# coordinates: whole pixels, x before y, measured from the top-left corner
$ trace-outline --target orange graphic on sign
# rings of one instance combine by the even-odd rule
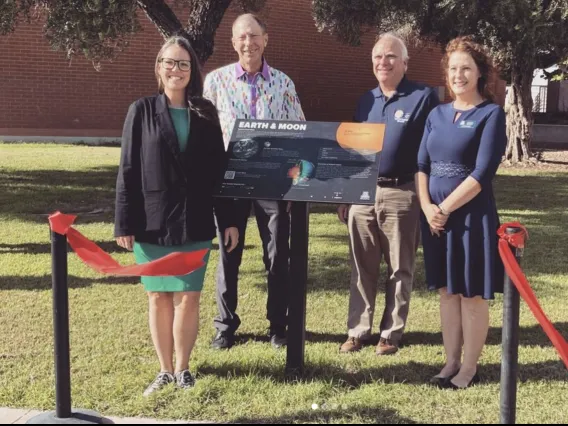
[[[382,150],[385,131],[386,128],[385,124],[363,123],[341,123],[338,129],[336,138],[339,144],[344,148],[359,150],[370,150],[375,152],[379,152]]]

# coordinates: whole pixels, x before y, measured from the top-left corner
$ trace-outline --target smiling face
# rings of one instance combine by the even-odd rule
[[[377,42],[372,52],[373,71],[379,83],[383,87],[387,87],[392,88],[397,87],[407,70],[407,62],[404,56],[403,47],[398,39],[386,37]]]
[[[258,71],[262,64],[262,60],[268,40],[268,36],[259,24],[253,17],[248,16],[244,16],[235,22],[233,29],[233,34],[232,43],[235,50],[239,56],[239,61],[243,68],[249,72]]]
[[[469,97],[478,94],[478,84],[481,74],[475,61],[471,55],[462,51],[456,51],[451,54],[449,58],[447,74],[448,84],[451,90],[456,97]]]
[[[167,92],[173,92],[184,91],[190,82],[191,76],[191,60],[189,52],[179,45],[174,44],[166,48],[162,53],[161,57],[158,62],[156,72],[160,79],[162,88]]]

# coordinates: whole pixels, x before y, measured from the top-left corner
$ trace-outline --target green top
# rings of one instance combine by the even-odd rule
[[[189,117],[189,113],[187,108],[177,108],[169,107],[170,114],[177,136],[181,152],[184,152],[186,149],[189,137],[190,126]]]

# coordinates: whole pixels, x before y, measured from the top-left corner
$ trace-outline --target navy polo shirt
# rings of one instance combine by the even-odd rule
[[[386,98],[379,87],[366,93],[361,98],[358,104],[354,119],[357,122],[382,123],[386,124],[386,132],[382,151],[379,158],[379,177],[399,177],[415,173],[418,169],[417,164],[418,151],[423,134],[426,120],[431,110],[439,104],[439,99],[434,89],[409,81],[405,77],[400,83],[395,94],[390,98]]]

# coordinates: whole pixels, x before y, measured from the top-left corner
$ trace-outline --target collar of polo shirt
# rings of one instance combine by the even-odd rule
[[[408,80],[405,75],[397,87],[395,95],[402,96],[407,95],[408,93]],[[375,95],[375,98],[379,98],[384,97],[384,95],[379,85],[378,87],[373,90],[373,94]]]

